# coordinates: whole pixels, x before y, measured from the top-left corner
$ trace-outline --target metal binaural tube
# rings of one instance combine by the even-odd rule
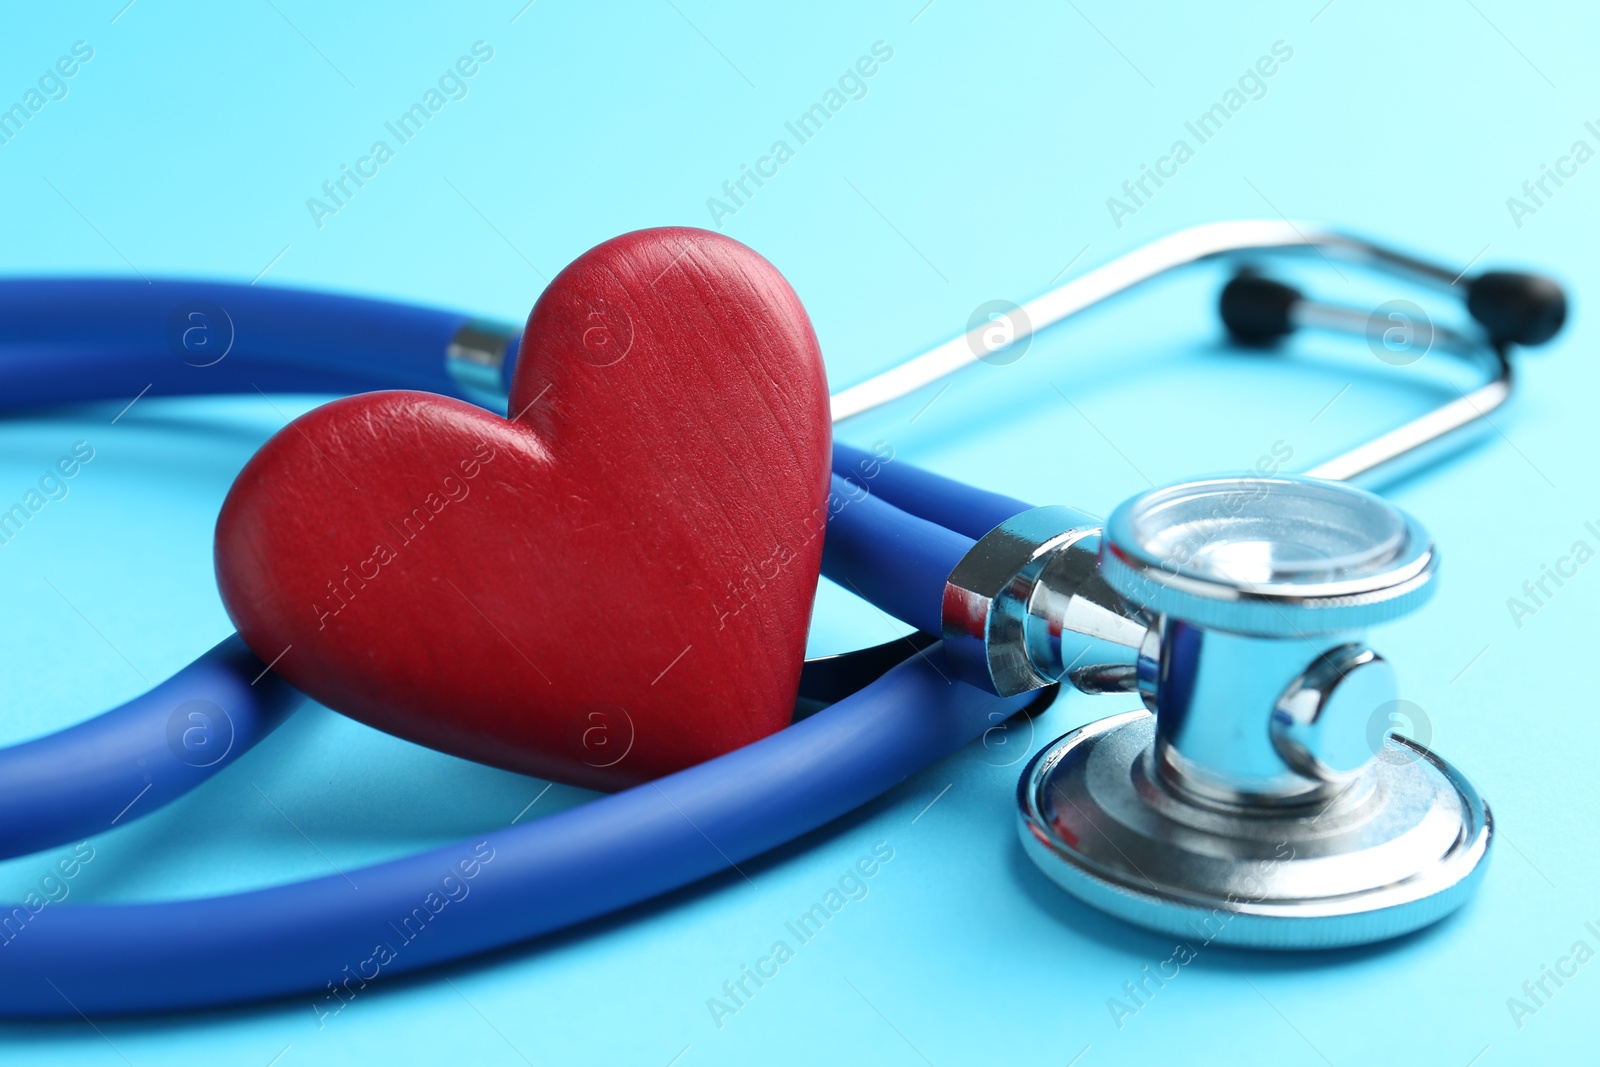
[[[1487,332],[1481,338],[1440,326],[1427,326],[1436,347],[1485,366],[1489,376],[1482,385],[1403,425],[1307,470],[1311,476],[1376,485],[1399,477],[1462,445],[1466,429],[1480,425],[1511,396],[1514,384],[1504,344],[1494,339],[1539,344],[1558,331],[1565,318],[1565,299],[1559,287],[1545,279],[1493,272],[1472,278],[1445,265],[1432,263],[1359,237],[1315,225],[1284,220],[1239,220],[1198,225],[1161,238],[1069,281],[1021,306],[1008,347],[1099,303],[1178,268],[1227,255],[1255,251],[1302,251],[1349,261],[1461,299]],[[902,397],[995,353],[980,335],[986,324],[945,342],[916,357],[831,396],[832,416],[836,424]],[[1368,329],[1367,314],[1301,299],[1284,308],[1288,318],[1279,333],[1301,325],[1360,335]]]
[[[1442,265],[1432,264],[1365,239],[1314,224],[1277,219],[1223,221],[1194,226],[1160,238],[1069,281],[1021,305],[1018,328],[1008,342],[1009,347],[1084,310],[1173,270],[1233,253],[1278,250],[1305,250],[1358,263],[1430,287],[1462,295],[1461,274]],[[980,336],[985,325],[951,339],[870,379],[832,394],[832,419],[837,423],[900,398],[993,354]]]

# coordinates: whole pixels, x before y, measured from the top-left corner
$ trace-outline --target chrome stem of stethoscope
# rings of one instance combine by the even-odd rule
[[[1103,718],[1047,744],[1028,764],[1017,787],[1022,846],[1049,877],[1086,902],[1130,921],[1193,940],[1272,948],[1334,947],[1386,939],[1429,924],[1464,903],[1481,877],[1493,832],[1488,807],[1466,778],[1426,747],[1389,736],[1401,703],[1395,671],[1366,642],[1366,630],[1420,607],[1431,593],[1438,555],[1422,526],[1380,497],[1342,483],[1296,476],[1206,478],[1146,492],[1121,505],[1104,524],[1071,508],[1043,507],[1020,513],[981,538],[949,575],[944,596],[944,649],[963,681],[1009,695],[1067,680],[1087,692],[1136,692],[1146,710]]]
[[[1460,772],[1421,745],[1389,736],[1400,691],[1393,668],[1365,642],[1366,629],[1416,609],[1429,597],[1438,556],[1422,526],[1385,500],[1341,482],[1387,478],[1447,447],[1507,400],[1513,386],[1508,343],[1540,343],[1558,330],[1566,309],[1559,287],[1526,275],[1486,274],[1471,278],[1346,235],[1284,222],[1238,222],[1196,227],[1140,249],[1036,299],[1012,315],[1010,343],[1179,266],[1231,252],[1306,246],[1463,296],[1480,333],[1413,323],[1422,354],[1435,348],[1486,367],[1484,384],[1301,475],[1208,478],[1146,492],[1121,505],[1106,523],[1070,508],[1042,507],[1013,516],[979,539],[949,574],[943,596],[943,649],[963,680],[1004,696],[1067,682],[1086,692],[1137,692],[1147,709],[1102,719],[1044,746],[1018,783],[1019,829],[1024,848],[1047,875],[1081,899],[1132,922],[1196,940],[1275,948],[1333,947],[1385,939],[1434,922],[1467,900],[1485,868],[1493,828],[1487,805]],[[1367,335],[1372,318],[1361,311],[1308,300],[1286,285],[1243,272],[1223,290],[1221,313],[1232,335],[1248,343],[1270,343],[1300,327]],[[888,403],[988,355],[982,327],[833,397],[835,422]]]
[[[1051,667],[1072,648],[1103,648],[1114,610],[1147,626],[1125,670],[1147,710],[1103,718],[1049,743],[1030,761],[1018,786],[1018,824],[1023,847],[1048,876],[1081,899],[1124,919],[1192,940],[1270,948],[1334,947],[1386,939],[1430,924],[1466,902],[1483,874],[1494,829],[1487,805],[1462,773],[1422,745],[1389,736],[1402,703],[1394,670],[1366,641],[1367,629],[1417,609],[1431,594],[1438,554],[1423,528],[1389,502],[1349,485],[1299,476],[1201,479],[1143,493],[1118,507],[1101,530],[1073,531],[1071,545],[1097,544],[1094,582],[1023,595],[1022,604],[1057,603],[1037,631],[1055,640]],[[1055,554],[1047,550],[1040,574],[1051,572]]]
[[[986,334],[988,322],[831,397],[832,418],[836,424],[897,400],[1103,301],[1181,267],[1229,254],[1277,250],[1308,250],[1369,266],[1385,273],[1471,301],[1474,283],[1462,282],[1466,272],[1427,262],[1351,235],[1309,224],[1275,220],[1241,220],[1198,225],[1147,244],[1027,302],[1013,318],[1009,340],[997,350]],[[1484,384],[1391,431],[1307,470],[1314,477],[1369,482],[1385,480],[1437,456],[1457,441],[1458,432],[1483,420],[1510,397],[1513,385],[1510,363],[1496,343],[1443,327],[1418,324],[1432,333],[1430,346],[1485,365],[1490,377]],[[1359,311],[1306,300],[1285,287],[1277,287],[1293,296],[1281,309],[1285,319],[1281,334],[1297,326],[1357,335],[1366,334],[1370,316]]]

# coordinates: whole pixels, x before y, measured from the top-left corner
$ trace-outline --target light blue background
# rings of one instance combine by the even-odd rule
[[[370,293],[521,319],[549,276],[590,245],[632,227],[712,223],[705,203],[880,39],[895,58],[723,228],[778,264],[810,309],[837,387],[956,334],[983,301],[1024,298],[1152,238],[1203,220],[1284,215],[1336,221],[1452,262],[1545,267],[1576,294],[1570,330],[1524,362],[1524,395],[1479,449],[1391,494],[1430,526],[1447,559],[1436,602],[1377,636],[1442,749],[1487,793],[1504,833],[1477,901],[1435,930],[1374,950],[1274,957],[1209,949],[1118,1030],[1106,1000],[1172,952],[1168,939],[1120,925],[1061,897],[1019,854],[1010,806],[1017,762],[1050,737],[1129,702],[1070,695],[1038,722],[972,746],[802,844],[623,918],[478,962],[369,990],[320,1031],[306,997],[234,1012],[0,1027],[0,1063],[301,1064],[420,1062],[620,1064],[1137,1062],[1501,1064],[1592,1059],[1600,963],[1590,963],[1519,1030],[1505,1002],[1598,922],[1594,755],[1600,734],[1590,691],[1600,563],[1589,564],[1519,629],[1505,603],[1600,520],[1594,441],[1597,162],[1517,226],[1505,202],[1600,119],[1593,8],[1490,0],[1140,6],[922,1],[769,6],[657,0],[603,8],[558,0],[354,6],[271,0],[219,4],[102,0],[0,10],[0,103],[10,104],[79,39],[95,56],[0,153],[0,271],[215,276]],[[1104,510],[1149,483],[1250,465],[1282,441],[1301,468],[1438,400],[1437,358],[1397,371],[1355,344],[1308,339],[1293,362],[1224,352],[1210,307],[1218,278],[1196,274],[1042,339],[1014,366],[975,368],[926,409],[933,390],[848,427],[846,440],[890,440],[901,458],[1026,498]],[[148,396],[112,425],[122,403],[45,412],[0,423],[0,500],[9,504],[78,439],[97,449],[81,476],[0,553],[0,742],[23,740],[85,718],[173,672],[229,630],[210,573],[211,524],[232,477],[256,447],[313,398],[183,401]],[[216,781],[154,816],[100,836],[71,900],[136,900],[212,893],[324,874],[510,823],[544,785],[428,752],[310,708]],[[319,230],[304,204],[478,39],[496,50],[469,88]],[[863,901],[852,903],[719,1030],[705,1004],[877,841],[896,849]],[[1294,57],[1138,214],[1115,225],[1105,203],[1279,40]],[[892,624],[826,591],[812,645],[830,650],[889,636]],[[1371,307],[1394,293],[1322,272],[1319,291]],[[0,864],[3,895],[24,893],[54,856]],[[535,819],[586,797],[558,785],[522,817]]]

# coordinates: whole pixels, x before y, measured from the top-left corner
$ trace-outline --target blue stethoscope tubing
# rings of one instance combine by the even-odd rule
[[[203,783],[277,728],[306,698],[265,667],[234,634],[168,680],[119,707],[62,731],[0,750],[0,859],[24,855],[65,843],[79,841],[149,814]],[[215,754],[184,748],[182,731],[197,727],[210,731],[209,744],[227,746]],[[227,730],[215,723],[189,724],[181,708],[226,709]],[[8,955],[0,933],[0,971]]]
[[[726,870],[855,810],[1025,707],[1029,696],[1001,699],[959,682],[934,646],[849,697],[771,737],[684,771],[543,819],[340,875],[220,897],[152,903],[13,906],[9,938],[0,939],[0,1017],[45,1017],[186,1010],[305,992],[335,1007],[371,981],[501,948],[617,911]],[[0,750],[0,855],[20,855],[87,837],[150,813],[200,784],[269,734],[305,698],[277,677],[234,635],[154,690],[112,711],[50,736]],[[940,634],[939,608],[945,577],[976,537],[1029,505],[892,462],[886,463],[838,444],[823,571],[926,633]],[[189,700],[224,707],[232,727],[229,750],[203,767],[171,744],[172,712]],[[41,387],[11,392],[11,407],[86,399],[61,388],[41,355],[24,380]],[[259,314],[315,313],[332,320],[348,298],[276,293]],[[282,367],[272,387],[302,392],[330,387],[328,379]],[[38,283],[30,306],[41,320],[62,306],[58,283]],[[100,359],[148,379],[145,361],[113,354],[115,335],[107,331]],[[237,383],[214,378],[173,392],[242,391]],[[446,875],[467,891],[434,913]],[[417,908],[438,918],[422,936],[408,937]],[[0,317],[17,296],[10,282],[0,289]],[[149,348],[148,363],[172,362],[170,350]],[[347,385],[371,387],[350,363]],[[475,865],[471,881],[459,877],[462,863]]]
[[[873,456],[836,441],[834,447],[831,513],[824,545],[823,574],[924,633],[941,636],[944,580],[982,536],[1031,505],[897,462],[881,463]]]
[[[6,375],[0,410],[12,411],[50,405],[132,397],[145,391],[157,396],[263,392],[352,393],[378,388],[417,389],[466,398],[441,359],[459,330],[474,320],[457,312],[340,294],[213,281],[134,280],[110,278],[32,278],[0,280],[0,364]],[[502,373],[508,384],[516,351],[513,341]]]
[[[851,812],[990,729],[1026,704],[1031,696],[996,698],[957,681],[936,647],[912,657],[857,693],[766,739],[675,774],[543,819],[340,875],[220,897],[157,903],[48,905],[29,917],[0,951],[0,1016],[45,1017],[183,1010],[303,993],[333,1011],[372,981],[505,947],[628,907],[728,869]],[[451,896],[441,886],[448,875],[468,889],[435,913],[427,898]],[[469,882],[461,878],[459,865],[486,857]]]

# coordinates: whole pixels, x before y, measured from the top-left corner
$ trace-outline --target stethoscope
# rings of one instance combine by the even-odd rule
[[[1045,746],[1027,765],[1017,791],[1021,844],[1046,874],[1085,902],[1138,924],[1213,943],[1282,948],[1344,946],[1389,938],[1440,919],[1465,901],[1483,874],[1493,832],[1488,808],[1464,776],[1421,744],[1391,736],[1382,710],[1398,695],[1392,667],[1365,643],[1365,629],[1419,607],[1430,593],[1438,555],[1418,522],[1350,480],[1389,477],[1450,447],[1511,395],[1510,346],[1548,341],[1566,316],[1562,291],[1537,276],[1492,272],[1469,277],[1337,232],[1273,221],[1208,224],[1160,240],[1057,288],[1007,316],[1006,345],[1172,269],[1211,258],[1300,248],[1456,294],[1477,325],[1459,330],[1414,322],[1410,341],[1484,368],[1483,385],[1302,475],[1223,475],[1147,491],[1119,506],[1105,523],[1067,507],[1039,508],[837,444],[823,572],[918,630],[903,642],[807,664],[799,703],[808,713],[786,730],[711,761],[547,818],[341,875],[220,897],[148,904],[16,905],[0,926],[0,1014],[28,1017],[180,1010],[303,992],[330,1013],[372,981],[523,941],[625,908],[734,866],[854,810],[1068,683],[1085,692],[1139,693],[1147,709],[1096,721]],[[377,387],[427,389],[503,407],[516,331],[446,312],[338,296],[219,283],[21,280],[0,284],[9,408],[98,399],[245,391],[354,392]],[[212,777],[268,734],[303,700],[234,635],[146,694],[84,723],[0,752],[0,856],[20,855],[83,839],[157,809]],[[1240,341],[1265,345],[1302,327],[1366,334],[1368,314],[1311,301],[1286,285],[1244,270],[1222,292],[1222,319]],[[832,398],[835,423],[907,395],[995,351],[992,329],[980,322],[969,333]],[[403,920],[422,906],[442,920],[413,938]],[[175,708],[226,708],[222,721],[185,721]]]

